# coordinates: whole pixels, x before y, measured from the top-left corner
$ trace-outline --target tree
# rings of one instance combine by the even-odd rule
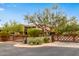
[[[53,29],[57,28],[61,26],[62,28],[62,24],[64,27],[64,25],[67,21],[66,22],[67,17],[63,14],[61,13],[63,12],[58,11],[58,5],[54,5],[52,8],[48,8],[44,9],[44,11],[40,13],[36,13],[32,15],[25,15],[25,20],[27,20],[31,23],[35,24],[37,27],[42,29],[45,33],[46,35],[46,33],[51,31]]]
[[[10,31],[10,27],[8,23],[5,23],[2,28],[3,31],[9,32]]]
[[[64,33],[74,34],[75,35],[78,30],[79,32],[79,24],[77,22],[76,16],[75,18],[74,16],[70,18],[64,27],[61,27],[63,28],[59,30],[63,33],[66,32]]]
[[[10,21],[10,23],[5,23],[2,28],[4,32],[5,31],[8,32],[12,34],[13,32],[13,34],[17,32],[21,33],[22,35],[24,32],[24,26],[23,25],[18,23],[14,21]]]

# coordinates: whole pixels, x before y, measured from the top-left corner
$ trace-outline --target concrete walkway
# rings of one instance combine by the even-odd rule
[[[45,46],[54,47],[64,47],[75,48],[79,48],[79,43],[69,42],[55,42],[51,43],[48,43],[40,45],[31,45],[18,43],[13,46],[18,47],[26,47],[30,48],[41,47],[47,47]]]

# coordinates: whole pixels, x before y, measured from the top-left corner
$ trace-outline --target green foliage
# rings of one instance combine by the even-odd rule
[[[66,23],[62,24],[61,22],[62,25],[57,27],[56,29],[55,27],[55,32],[59,34],[64,34],[62,33],[68,34],[69,33],[70,34],[76,34],[77,31],[79,31],[79,24],[77,23],[77,19],[73,17],[71,17],[70,20],[69,19]],[[67,32],[67,33],[66,33],[66,32]]]
[[[18,23],[14,21],[15,22],[6,23],[3,25],[2,30],[10,33],[10,34],[18,32],[22,34],[24,31],[24,26],[22,24],[18,24]]]
[[[28,40],[28,44],[33,45],[41,45],[43,42],[44,41],[40,38],[33,38]]]
[[[70,17],[69,18],[59,9],[58,5],[53,5],[53,7],[52,8],[46,8],[46,9],[45,8],[43,12],[40,13],[36,13],[32,15],[27,15],[25,16],[25,20],[28,20],[29,22],[35,24],[37,27],[42,28],[43,31],[45,32],[48,32],[49,31],[49,32],[52,31],[52,28],[54,30],[55,33],[60,34],[64,33],[64,32],[74,32],[75,33],[75,31],[79,31],[79,24],[77,23],[77,18],[74,16],[73,17]],[[47,31],[47,27],[51,29]],[[41,24],[39,25],[39,24]],[[41,25],[41,26],[40,26]]]
[[[63,32],[62,35],[79,35],[79,31],[71,32],[73,31],[69,32]]]
[[[65,32],[66,34],[66,32],[74,34],[76,34],[77,31],[79,31],[79,26],[77,25],[68,25],[65,27],[64,25],[63,29],[59,30],[63,33]]]
[[[27,15],[25,16],[25,20],[27,20],[31,23],[35,24],[36,26],[40,28],[45,32],[47,33],[51,31],[52,29],[51,28],[55,29],[56,27],[57,29],[64,26],[67,22],[67,16],[65,16],[65,15],[60,9],[59,11],[58,5],[55,5],[51,8],[45,8],[43,12],[32,14],[34,15]],[[50,30],[48,30],[49,27]],[[58,29],[57,31],[59,31]]]
[[[50,38],[46,37],[43,39],[44,44],[45,43],[49,43],[50,42]]]
[[[45,8],[43,11],[43,12],[36,13],[31,15],[25,15],[25,20],[26,20],[30,23],[32,23],[37,26],[37,27],[42,29],[42,31],[34,28],[28,29],[27,32],[28,36],[35,37],[41,36],[40,35],[40,33],[47,34],[51,31],[56,33],[59,34],[64,34],[62,33],[69,34],[67,33],[72,34],[70,33],[75,34],[76,32],[79,33],[76,31],[79,31],[79,23],[78,25],[76,17],[72,16],[74,17],[69,17],[69,18],[62,12],[58,6],[59,5],[53,5],[53,7],[51,8]],[[6,23],[3,25],[2,30],[10,33],[18,33],[18,32],[22,34],[23,34],[24,30],[24,26],[21,24],[16,23],[18,22],[12,21],[14,22]]]
[[[32,37],[27,40],[28,44],[33,45],[39,45],[45,43],[49,43],[50,42],[50,38],[48,37]]]
[[[9,36],[10,34],[10,33],[5,31],[1,31],[0,34],[0,36]]]
[[[28,36],[35,37],[41,36],[40,35],[42,32],[43,31],[35,28],[29,28],[27,31]]]
[[[10,28],[10,25],[7,23],[5,23],[2,28],[3,31],[9,32]]]

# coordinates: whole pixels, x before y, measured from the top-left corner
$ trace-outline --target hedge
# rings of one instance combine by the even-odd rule
[[[31,37],[39,37],[41,34],[42,32],[43,31],[36,28],[30,28],[28,29],[27,30],[27,35]]]

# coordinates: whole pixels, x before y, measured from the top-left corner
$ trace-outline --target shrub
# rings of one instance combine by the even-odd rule
[[[76,31],[76,34],[79,35],[79,31]]]
[[[40,35],[42,32],[43,31],[35,28],[31,28],[27,30],[27,32],[28,36],[35,37],[41,36]]]
[[[46,37],[43,39],[44,44],[45,43],[49,43],[50,42],[50,38]]]
[[[65,32],[61,35],[79,35],[79,31],[74,31],[76,32]]]
[[[2,30],[10,33],[11,34],[15,34],[13,33],[20,32],[18,33],[23,34],[24,30],[24,25],[18,23],[14,21],[11,22],[7,23],[6,23],[3,25]]]
[[[43,42],[43,40],[39,38],[33,38],[28,40],[28,44],[33,45],[41,45]]]
[[[1,31],[0,34],[0,36],[9,36],[10,34],[10,33],[5,31]]]

